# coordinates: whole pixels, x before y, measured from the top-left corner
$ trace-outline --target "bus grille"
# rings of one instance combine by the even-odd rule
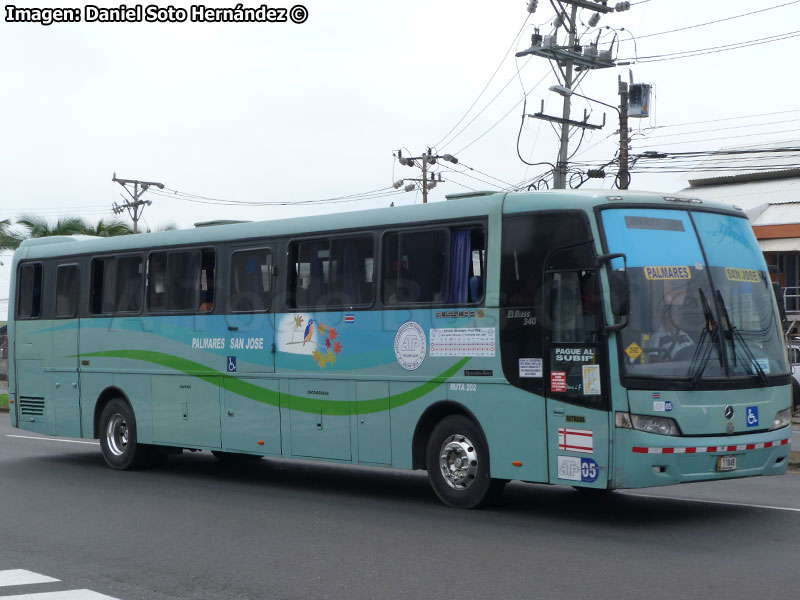
[[[20,398],[19,403],[20,415],[37,416],[43,416],[44,414],[45,403],[44,399],[32,398]]]

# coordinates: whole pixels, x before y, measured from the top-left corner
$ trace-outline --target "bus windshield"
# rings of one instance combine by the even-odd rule
[[[746,218],[710,212],[655,209],[609,209],[603,211],[603,224],[609,253],[625,253],[631,297],[628,324],[621,332],[623,373],[630,378],[680,378],[694,384],[724,378],[743,378],[766,383],[770,375],[784,375],[788,372],[780,327],[774,309],[774,301],[764,259]],[[614,259],[613,268],[622,268],[622,259]]]

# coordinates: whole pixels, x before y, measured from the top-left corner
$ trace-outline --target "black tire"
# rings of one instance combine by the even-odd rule
[[[489,452],[482,433],[474,421],[461,415],[452,415],[445,418],[435,426],[429,438],[426,453],[426,463],[429,480],[435,493],[444,504],[451,507],[469,509],[488,505],[499,499],[507,480],[492,479],[489,470]]]
[[[251,463],[260,460],[264,456],[258,455],[212,450],[211,452],[213,456],[223,463],[233,465]]]
[[[120,398],[114,398],[108,402],[101,413],[99,434],[102,456],[109,467],[118,470],[127,470],[140,468],[146,466],[151,455],[152,447],[138,443],[135,417],[133,411],[127,402]]]

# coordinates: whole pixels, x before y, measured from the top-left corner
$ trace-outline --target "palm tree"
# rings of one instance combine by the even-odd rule
[[[86,225],[81,217],[63,217],[58,219],[53,227],[46,218],[36,215],[25,215],[16,220],[16,224],[22,228],[11,229],[11,219],[0,220],[0,249],[17,249],[21,243],[27,239],[57,235],[68,235],[84,233]]]
[[[80,217],[60,217],[53,226],[46,218],[36,215],[24,215],[17,220],[17,225],[21,225],[25,230],[21,239],[45,237],[59,235],[85,234],[87,227],[86,222]]]
[[[123,221],[116,219],[108,221],[107,222],[100,218],[96,226],[86,225],[83,234],[102,237],[112,237],[122,235],[128,235],[133,233],[132,227]]]
[[[16,249],[24,238],[22,238],[18,232],[11,229],[12,224],[10,219],[0,220],[0,250]]]

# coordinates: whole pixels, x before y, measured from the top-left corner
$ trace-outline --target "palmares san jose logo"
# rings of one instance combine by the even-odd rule
[[[339,333],[336,328],[328,325],[310,315],[296,314],[285,316],[278,329],[278,345],[282,351],[294,354],[300,354],[309,355],[319,367],[324,369],[329,365],[334,365],[338,355],[343,351],[343,346],[339,338]]]
[[[38,23],[44,26],[62,23],[181,23],[185,22],[202,23],[283,23],[290,22],[298,24],[304,23],[308,18],[308,10],[304,5],[296,4],[290,8],[270,6],[266,4],[245,7],[242,2],[228,7],[212,7],[199,4],[184,8],[171,5],[163,6],[156,4],[121,4],[116,7],[103,7],[88,3],[82,7],[20,7],[10,4],[5,6],[5,23]]]

